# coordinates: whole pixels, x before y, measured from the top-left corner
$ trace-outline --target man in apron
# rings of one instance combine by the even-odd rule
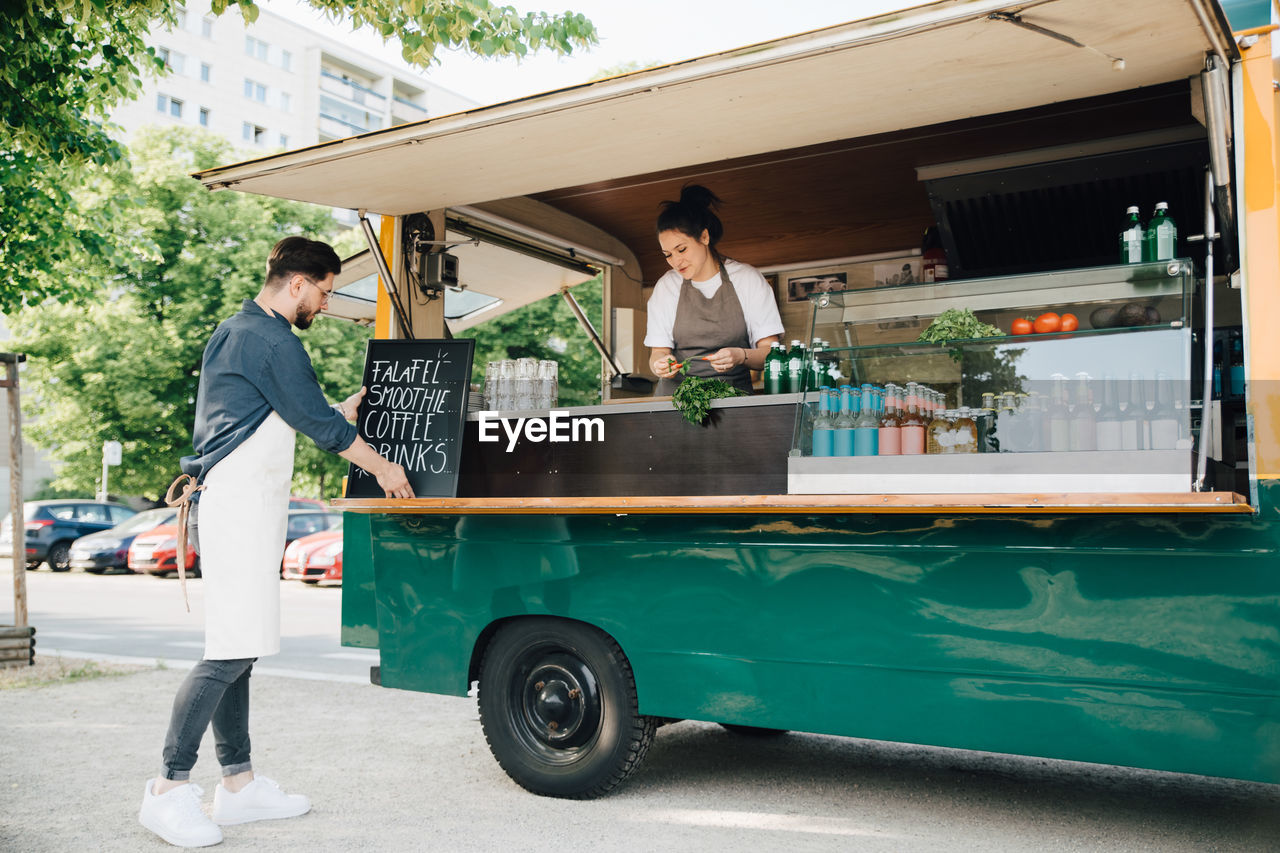
[[[206,613],[205,654],[187,676],[175,699],[159,778],[147,781],[138,820],[171,844],[189,847],[215,845],[223,839],[219,826],[299,816],[311,808],[305,795],[285,794],[274,782],[252,771],[248,725],[250,671],[257,658],[280,651],[279,567],[284,547],[296,432],[301,430],[325,450],[334,452],[374,475],[388,497],[413,497],[403,468],[379,456],[357,433],[352,423],[365,388],[333,407],[326,402],[309,359],[291,325],[304,331],[327,303],[341,262],[330,245],[294,236],[278,242],[268,260],[266,282],[256,297],[218,327],[204,350],[193,439],[196,455],[182,459],[183,472],[193,480],[182,496],[191,499],[188,529],[201,557]],[[201,788],[188,782],[202,736],[211,723],[223,779],[215,790],[212,821],[201,809]]]

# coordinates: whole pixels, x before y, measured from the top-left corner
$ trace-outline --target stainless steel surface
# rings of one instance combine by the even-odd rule
[[[506,418],[531,417],[547,417],[551,411],[564,412],[571,417],[592,417],[641,412],[674,411],[674,407],[669,397],[649,397],[602,405],[570,407],[558,407],[553,410],[502,411],[493,413],[494,417]],[[727,408],[775,405],[794,405],[802,401],[803,394],[758,395],[711,400],[711,408]],[[466,420],[475,421],[480,420],[478,412],[470,412]]]

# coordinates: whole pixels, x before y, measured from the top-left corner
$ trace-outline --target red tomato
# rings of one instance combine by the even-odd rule
[[[1033,326],[1035,333],[1049,333],[1059,331],[1061,324],[1061,318],[1057,313],[1051,312],[1047,312],[1036,317]]]
[[[1023,318],[1017,318],[1012,322],[1011,331],[1012,335],[1024,335],[1032,333],[1033,329],[1033,325],[1030,320]]]
[[[1060,330],[1065,332],[1076,331],[1079,327],[1079,322],[1077,317],[1070,313],[1061,314],[1060,323]]]

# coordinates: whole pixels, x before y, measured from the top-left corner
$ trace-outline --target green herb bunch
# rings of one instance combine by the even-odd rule
[[[676,373],[685,373],[684,379],[677,387],[672,397],[673,405],[690,424],[700,425],[705,421],[709,413],[711,400],[721,398],[746,396],[742,390],[718,378],[698,377],[686,373],[687,362],[679,367]]]
[[[970,309],[948,309],[939,314],[918,338],[918,342],[941,343],[954,340],[1000,336],[1004,333],[998,328],[979,320]]]

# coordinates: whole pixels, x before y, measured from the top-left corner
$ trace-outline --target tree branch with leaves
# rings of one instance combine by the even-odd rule
[[[127,197],[115,200],[116,207],[83,197],[82,188],[95,182],[126,153],[105,125],[112,108],[140,92],[144,74],[165,74],[163,62],[145,42],[153,27],[176,24],[176,5],[170,0],[1,0],[0,31],[0,313],[50,298],[72,302],[93,292],[95,283],[75,274],[66,275],[89,259],[104,259],[124,267],[131,262],[137,246],[122,236],[115,220],[133,207]],[[514,7],[493,5],[485,0],[310,0],[310,4],[337,19],[349,18],[355,27],[371,28],[386,40],[400,38],[405,60],[425,68],[437,61],[439,50],[457,49],[488,57],[521,57],[543,49],[562,54],[597,43],[597,34],[591,22],[579,14],[519,13]],[[221,15],[235,6],[249,24],[257,18],[258,8],[252,0],[214,0],[211,11]]]

